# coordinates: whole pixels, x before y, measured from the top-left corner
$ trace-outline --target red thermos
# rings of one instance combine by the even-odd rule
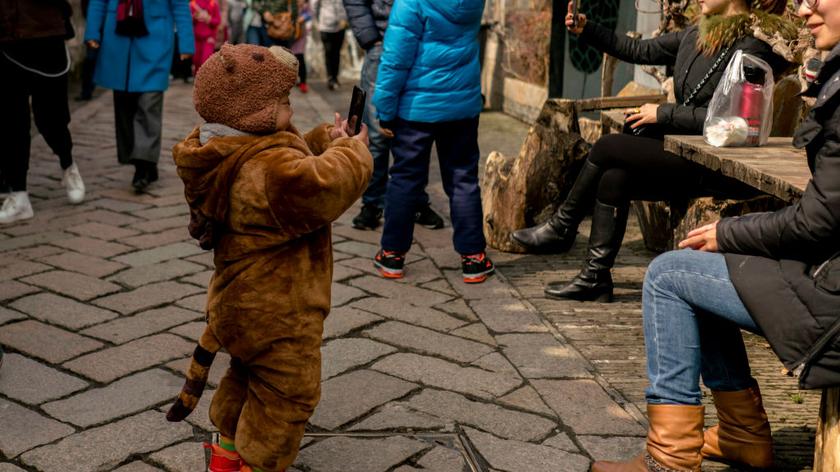
[[[759,67],[745,66],[744,71],[745,82],[741,85],[741,94],[739,104],[739,116],[745,119],[748,125],[748,130],[747,145],[759,146],[760,142],[762,115],[764,108],[764,87],[765,71]]]

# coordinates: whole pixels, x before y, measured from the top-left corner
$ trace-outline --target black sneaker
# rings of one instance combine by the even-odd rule
[[[389,251],[382,249],[380,249],[375,256],[374,265],[381,275],[386,278],[403,278],[404,272],[405,254],[394,251]]]
[[[376,229],[380,224],[380,220],[382,217],[383,211],[375,205],[369,204],[365,204],[358,215],[352,220],[352,226],[357,229],[364,230],[370,229],[371,230]]]
[[[430,229],[440,229],[444,227],[444,220],[432,209],[430,205],[426,205],[419,211],[415,212],[415,223]]]
[[[493,274],[495,270],[494,266],[491,260],[487,257],[485,252],[472,255],[461,255],[463,279],[465,283],[480,283],[485,281],[487,277]]]

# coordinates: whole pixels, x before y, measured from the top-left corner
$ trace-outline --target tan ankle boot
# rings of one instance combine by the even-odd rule
[[[719,424],[705,431],[702,453],[703,457],[714,460],[720,460],[742,464],[755,468],[769,468],[773,466],[773,450],[770,424],[762,403],[761,395],[757,385],[748,389],[730,392],[712,391],[719,421]]]
[[[647,409],[650,426],[647,439],[646,452],[630,461],[621,463],[600,461],[593,464],[591,472],[699,472],[702,461],[700,451],[703,446],[703,433],[704,409],[703,405],[668,405],[648,404]]]

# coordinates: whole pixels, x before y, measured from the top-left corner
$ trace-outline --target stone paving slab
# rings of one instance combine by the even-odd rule
[[[463,326],[469,322],[454,317],[446,313],[433,309],[419,307],[388,298],[377,298],[370,297],[351,303],[352,307],[371,312],[383,317],[433,329],[447,331]]]
[[[52,363],[59,363],[90,351],[100,348],[103,344],[98,341],[58,328],[32,320],[27,320],[16,323],[4,325],[0,333],[0,344],[13,348],[24,353]]]
[[[136,288],[150,283],[163,281],[195,273],[204,270],[204,266],[183,260],[178,259],[132,267],[126,270],[122,271],[108,279],[109,280],[132,288]]]
[[[327,430],[334,430],[347,423],[364,415],[378,406],[390,401],[404,396],[411,391],[417,388],[416,384],[403,381],[399,379],[368,370],[362,370],[353,372],[325,381],[322,385],[321,400],[314,414],[310,420],[311,424]]]
[[[37,294],[21,298],[10,304],[9,306],[38,320],[62,326],[71,329],[77,329],[110,320],[119,316],[117,313],[79,302],[60,295],[42,292]]]
[[[322,380],[326,380],[353,368],[369,363],[374,360],[396,351],[396,348],[367,339],[353,338],[337,339],[326,343],[322,348],[322,367],[321,376]]]
[[[488,399],[505,394],[522,384],[522,379],[513,374],[495,373],[472,367],[462,367],[453,363],[431,357],[408,353],[399,353],[390,356],[374,364],[372,369],[421,384],[473,395]]]
[[[0,394],[26,404],[37,404],[64,396],[87,387],[88,383],[82,380],[64,373],[18,354],[6,354],[3,359],[3,370],[0,376]]]
[[[511,472],[527,471],[532,472],[554,472],[558,471],[571,472],[585,472],[589,470],[590,460],[582,455],[574,454],[558,449],[519,441],[499,439],[490,434],[467,428],[466,431],[470,439],[481,455],[485,458],[492,468],[502,471]]]
[[[314,471],[323,472],[364,471],[386,471],[422,451],[431,447],[427,443],[399,436],[380,439],[363,439],[339,437],[328,438],[309,446],[301,451],[296,464],[305,464]]]
[[[38,274],[24,278],[22,281],[26,283],[44,288],[83,301],[88,300],[121,290],[121,286],[85,275],[66,271],[56,270]]]
[[[0,453],[9,458],[14,458],[23,452],[37,446],[51,442],[74,432],[73,427],[45,417],[33,411],[15,403],[0,398],[0,424],[4,425],[0,430]],[[19,427],[26,425],[26,434],[22,434],[11,425]]]
[[[62,365],[68,369],[100,382],[110,382],[125,375],[177,358],[185,356],[193,351],[195,345],[171,334],[159,334],[149,337],[140,339],[118,346],[104,349],[78,358]]]
[[[646,430],[636,421],[619,405],[613,401],[594,380],[533,380],[533,385],[546,402],[575,433],[582,434],[644,435]],[[592,415],[591,411],[600,411],[600,415]]]
[[[192,311],[172,306],[165,307],[146,311],[130,317],[124,317],[83,330],[82,334],[120,344],[155,333],[160,332],[181,324],[198,319],[203,319],[202,315]]]
[[[454,393],[437,390],[426,389],[405,402],[406,406],[414,410],[427,414],[455,421],[460,424],[472,426],[482,430],[492,432],[500,437],[525,441],[536,441],[546,438],[558,424],[554,421],[528,413],[512,411],[493,404],[473,401]]]
[[[165,304],[177,301],[190,295],[202,291],[201,289],[192,285],[167,281],[147,285],[128,292],[123,292],[97,299],[93,302],[99,306],[117,311],[123,314],[127,314]]]
[[[171,423],[166,421],[163,413],[148,411],[137,415],[69,436],[54,444],[38,448],[26,453],[22,457],[23,463],[41,470],[50,471],[65,470],[66,464],[74,464],[74,470],[80,472],[93,472],[110,469],[134,455],[157,450],[177,441],[183,440],[192,436],[191,426],[186,423]]]
[[[71,272],[76,272],[98,278],[104,277],[120,270],[126,267],[126,265],[98,257],[74,252],[64,252],[62,253],[50,256],[40,259],[40,261]]]
[[[205,464],[205,458],[201,442],[185,442],[154,453],[150,455],[150,459],[155,462],[163,465],[168,471],[175,472],[194,472],[204,470]]]
[[[86,427],[145,410],[158,403],[176,398],[183,384],[182,380],[170,373],[157,369],[153,369],[120,379],[101,388],[92,389],[65,399],[48,403],[42,406],[43,410],[56,419],[82,427]]]
[[[492,347],[476,342],[403,323],[390,321],[378,325],[363,332],[366,336],[389,344],[399,346],[408,350],[442,357],[462,363],[469,363],[495,350]]]

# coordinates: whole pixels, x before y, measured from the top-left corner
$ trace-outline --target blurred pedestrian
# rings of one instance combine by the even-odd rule
[[[289,49],[297,38],[295,26],[297,26],[298,16],[298,5],[297,0],[252,0],[251,8],[254,12],[249,16],[251,22],[248,28],[246,43],[269,47],[275,44]],[[287,26],[291,24],[291,28],[278,29],[274,26],[282,24]]]
[[[89,47],[85,47],[85,56],[82,63],[81,78],[81,89],[80,94],[74,99],[77,101],[87,101],[91,99],[95,89],[95,85],[93,80],[93,76],[95,68],[98,50]],[[81,7],[84,18],[87,18],[87,9],[90,2],[89,0],[81,0]]]
[[[377,112],[372,99],[374,92],[382,51],[383,40],[387,27],[393,0],[343,0],[350,26],[357,41],[365,53],[361,74],[360,86],[367,94],[367,101],[363,121],[369,129],[370,148],[374,161],[374,171],[368,187],[362,197],[363,206],[360,212],[352,221],[353,228],[364,230],[377,228],[383,215],[391,151],[391,139],[382,134],[377,116]],[[415,213],[415,223],[431,229],[442,229],[445,221],[431,208],[428,195],[424,189],[421,196],[420,206]]]
[[[290,49],[297,59],[299,64],[298,85],[299,90],[303,93],[308,93],[307,76],[307,67],[305,59],[305,51],[307,43],[307,28],[312,16],[308,0],[298,0],[298,11],[299,13],[297,21],[298,23],[299,37],[292,45]]]
[[[245,15],[249,6],[247,0],[228,0],[228,10],[229,40],[232,44],[237,44],[245,42],[245,30],[244,25]]]
[[[328,79],[328,89],[335,90],[340,84],[338,78],[340,70],[340,57],[348,24],[347,17],[342,0],[312,0],[312,7],[313,12],[324,48],[325,63]]]
[[[34,214],[27,190],[27,175],[29,167],[31,141],[30,130],[31,126],[30,113],[34,118],[36,126],[53,152],[58,155],[61,167],[64,171],[62,182],[66,189],[68,200],[75,205],[84,199],[85,189],[81,176],[72,156],[72,141],[69,129],[70,115],[68,103],[68,73],[70,66],[70,55],[64,41],[75,35],[70,20],[72,9],[68,1],[34,2],[27,0],[0,0],[0,101],[2,108],[0,115],[0,139],[4,144],[4,151],[0,161],[0,172],[9,191],[0,209],[0,223],[10,223],[31,218]]]
[[[190,0],[190,7],[193,19],[193,27],[195,46],[195,53],[193,57],[194,74],[197,74],[200,67],[213,53],[215,49],[217,34],[217,30],[221,22],[221,15],[219,5],[217,0]]]
[[[131,164],[136,168],[131,184],[137,192],[143,192],[150,184],[158,179],[157,165],[160,155],[162,127],[163,92],[167,90],[174,43],[173,32],[176,26],[181,59],[185,60],[194,54],[193,30],[189,4],[183,1],[155,0],[91,0],[85,39],[89,46],[100,51],[94,79],[97,84],[113,90],[118,161],[123,164]]]
[[[391,12],[373,99],[383,134],[394,137],[392,148],[394,160],[386,190],[385,219],[380,249],[373,263],[383,277],[403,278],[405,255],[412,245],[415,211],[423,202],[433,143],[437,150],[444,190],[449,198],[455,249],[460,255],[464,283],[481,283],[494,272],[494,266],[485,253],[486,244],[482,227],[482,209],[478,177],[479,152],[478,143],[479,114],[483,105],[480,82],[478,31],[484,7],[484,0],[462,0],[458,2],[441,2],[434,0],[401,0],[395,3]]]

